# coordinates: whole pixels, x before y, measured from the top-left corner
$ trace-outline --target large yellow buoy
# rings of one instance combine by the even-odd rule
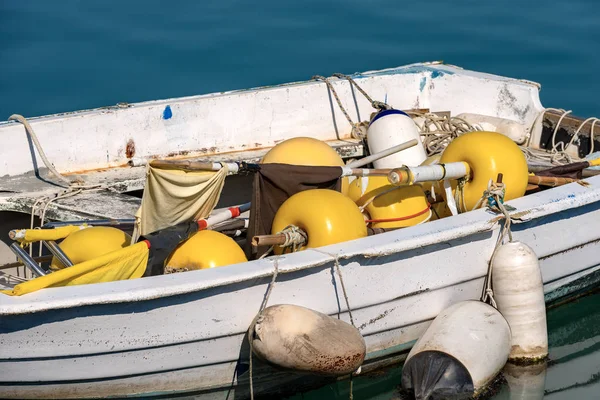
[[[315,166],[344,166],[345,164],[342,158],[333,148],[323,141],[309,137],[295,137],[279,143],[267,152],[260,162],[265,164],[270,163],[277,163],[294,165]],[[343,177],[341,185],[341,192],[346,194],[349,182],[347,177]]]
[[[297,165],[320,166],[344,166],[345,164],[339,154],[331,147],[323,141],[309,137],[294,137],[279,143],[267,152],[260,163],[279,163]]]
[[[241,247],[231,238],[219,232],[208,230],[203,230],[194,234],[188,239],[174,250],[166,261],[166,266],[165,271],[169,272],[193,270],[214,268],[239,263],[246,262],[247,259]]]
[[[74,265],[86,261],[96,258],[129,245],[131,241],[131,237],[126,233],[116,228],[99,226],[83,229],[72,233],[63,240],[59,245],[61,249]],[[53,256],[50,268],[54,270],[61,269],[65,267],[57,258]]]
[[[273,234],[281,231],[289,225],[295,225],[307,233],[308,243],[300,249],[319,247],[360,238],[367,236],[367,231],[363,216],[355,203],[344,195],[336,191],[325,189],[313,189],[297,193],[285,201],[276,213],[272,227]],[[275,246],[275,252],[281,254],[283,250],[281,247]]]
[[[351,183],[348,190],[348,195],[359,207],[366,205],[365,209],[369,215],[373,228],[399,228],[411,226],[427,221],[431,215],[431,211],[422,187],[418,185],[414,185],[398,187],[390,184],[385,176],[360,177]]]
[[[503,182],[506,188],[504,200],[509,200],[521,197],[525,194],[528,182],[528,166],[524,155],[516,143],[506,136],[496,132],[478,131],[464,134],[453,140],[443,152],[439,163],[457,162],[462,161],[468,163],[472,174],[465,184],[463,191],[466,210],[461,204],[457,205],[463,212],[472,210],[487,189],[489,180],[496,181],[499,173],[503,173]],[[453,190],[456,190],[456,181],[452,182]]]

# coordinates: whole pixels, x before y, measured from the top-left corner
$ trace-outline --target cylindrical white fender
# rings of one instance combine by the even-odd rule
[[[511,328],[512,336],[511,350],[509,359],[514,360],[535,362],[545,358],[548,354],[548,343],[546,313],[542,278],[538,260],[533,250],[525,244],[520,242],[510,242],[500,247],[496,253],[492,267],[492,286],[495,300],[499,310],[507,320]]]
[[[403,388],[414,392],[416,399],[439,398],[447,398],[457,396],[472,396],[477,394],[496,377],[506,362],[510,349],[510,329],[508,323],[498,310],[487,304],[480,301],[464,301],[455,304],[442,311],[434,320],[426,331],[419,339],[410,352],[404,365],[401,379]]]
[[[512,139],[516,144],[523,144],[527,138],[527,127],[520,122],[508,119],[478,114],[468,113],[461,113],[463,114],[456,115],[456,117],[464,120],[472,125],[477,125],[485,131],[492,131],[500,133]]]
[[[414,166],[420,165],[427,157],[425,150],[422,144],[417,126],[407,114],[399,110],[392,109],[380,111],[371,121],[367,133],[367,138],[369,150],[371,154],[377,153],[392,147],[406,142],[412,139],[416,139],[419,143],[415,146],[410,148],[380,159],[373,162],[374,167],[380,169],[400,167],[403,165]]]

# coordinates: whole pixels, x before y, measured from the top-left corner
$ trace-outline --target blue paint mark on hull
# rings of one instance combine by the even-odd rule
[[[426,83],[427,80],[426,77],[422,77],[420,81],[420,89],[419,89],[422,93],[425,87]]]
[[[172,109],[171,111],[170,105],[167,105],[164,110],[163,113],[163,119],[167,120],[171,118],[173,114],[172,113]]]

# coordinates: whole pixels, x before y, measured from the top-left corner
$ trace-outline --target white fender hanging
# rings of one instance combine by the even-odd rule
[[[535,362],[544,359],[548,354],[548,343],[546,313],[542,278],[538,260],[533,250],[525,244],[520,242],[510,242],[503,245],[497,250],[492,263],[492,285],[494,297],[499,310],[507,320],[511,328],[512,336],[511,350],[509,360],[524,362]]]
[[[275,305],[266,308],[259,314],[250,327],[248,339],[251,343],[253,352],[258,358],[270,364],[289,370],[332,376],[341,376],[349,374],[357,370],[364,360],[366,353],[366,347],[365,342],[359,331],[353,326],[343,321],[304,307],[293,305]]]
[[[383,169],[400,167],[404,165],[413,166],[419,166],[427,157],[425,150],[422,144],[417,126],[407,114],[399,110],[393,109],[379,111],[371,121],[367,131],[367,139],[369,150],[371,154],[377,153],[385,150],[391,147],[416,139],[419,143],[415,146],[410,148],[377,160],[373,162],[374,167]]]
[[[459,398],[476,395],[494,379],[506,362],[510,349],[510,328],[503,316],[493,307],[480,301],[463,301],[450,306],[439,314],[411,350],[403,367],[401,382],[404,389],[413,392],[417,400],[433,398]]]

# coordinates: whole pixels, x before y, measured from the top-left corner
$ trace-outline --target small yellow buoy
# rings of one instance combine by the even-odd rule
[[[210,230],[204,230],[196,233],[176,248],[167,259],[165,271],[169,272],[215,268],[227,265],[245,262],[248,261],[243,251],[235,241],[222,233]]]
[[[505,201],[518,198],[524,195],[528,184],[528,166],[524,155],[516,143],[506,136],[496,132],[477,131],[464,134],[453,140],[443,152],[439,163],[459,162],[463,161],[470,165],[471,177],[465,184],[463,189],[466,211],[461,204],[457,205],[463,212],[472,210],[487,189],[489,180],[496,181],[499,173],[503,173],[503,182],[506,186]],[[456,190],[456,180],[452,184],[453,190]]]
[[[363,216],[358,207],[347,197],[336,191],[325,189],[312,189],[297,193],[285,201],[276,213],[272,227],[273,234],[281,231],[289,225],[295,225],[307,233],[308,241],[305,247],[314,248],[356,239],[368,236]],[[284,249],[276,246],[274,252],[281,255]]]
[[[359,206],[367,205],[365,209],[369,215],[373,228],[399,228],[411,226],[427,221],[431,215],[431,211],[422,187],[417,185],[397,187],[390,184],[385,176],[360,177],[351,183],[347,195]]]
[[[344,166],[345,164],[341,157],[331,146],[320,140],[308,137],[295,137],[279,143],[267,152],[260,162],[265,164],[272,163],[277,163],[294,165],[315,166]],[[342,193],[346,194],[349,181],[347,177],[343,177],[341,188]]]
[[[75,232],[66,237],[59,245],[61,249],[74,265],[86,261],[96,258],[111,252],[128,246],[131,241],[131,237],[126,233],[117,228],[100,226],[83,229]],[[53,270],[61,269],[66,267],[58,260],[53,256],[50,268]]]

